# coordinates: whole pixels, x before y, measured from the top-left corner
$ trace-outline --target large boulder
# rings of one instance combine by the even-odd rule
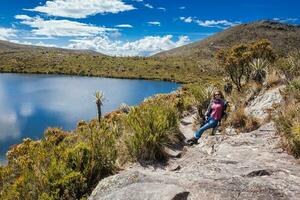
[[[251,101],[249,103],[245,110],[246,114],[259,119],[263,119],[267,117],[270,109],[272,110],[272,106],[275,104],[279,104],[283,102],[283,98],[280,92],[281,89],[283,89],[283,87],[279,87],[277,88],[271,89],[267,91],[263,91],[255,98]]]
[[[105,179],[100,182],[89,198],[89,200],[186,200],[188,196],[189,192],[183,188],[177,185],[169,183],[165,183],[154,176],[145,175],[140,172],[131,170]]]

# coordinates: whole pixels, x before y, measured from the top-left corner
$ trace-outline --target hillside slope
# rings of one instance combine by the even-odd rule
[[[216,75],[217,73],[210,70],[203,71],[208,67],[204,67],[204,70],[200,70],[196,62],[192,60],[179,58],[125,57],[119,57],[107,56],[93,51],[83,50],[72,50],[56,48],[32,46],[16,44],[4,41],[0,41],[0,72],[17,73],[31,73],[54,74],[63,74],[72,75],[91,76],[112,77],[117,78],[152,79],[174,81],[184,83],[186,83],[205,79],[205,77],[211,77],[211,74]],[[201,62],[205,64],[209,66],[209,62]]]
[[[174,56],[189,57],[208,58],[213,56],[215,51],[218,49],[231,46],[240,43],[245,42],[249,42],[254,41],[260,39],[266,39],[270,40],[275,50],[280,53],[285,53],[295,49],[300,49],[300,26],[293,25],[280,23],[279,22],[263,20],[264,21],[260,21],[246,24],[242,24],[225,30],[198,42],[193,43],[177,48],[154,55],[156,57],[170,57]]]

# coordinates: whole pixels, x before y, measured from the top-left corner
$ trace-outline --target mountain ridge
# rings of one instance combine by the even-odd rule
[[[239,43],[246,43],[254,41],[260,39],[268,39],[271,43],[276,51],[281,54],[284,54],[295,49],[300,49],[300,26],[296,25],[288,24],[275,21],[267,20],[262,20],[238,25],[217,33],[202,40],[192,43],[176,48],[153,55],[155,57],[170,57],[174,56],[189,57],[207,58],[213,57],[213,55],[218,49],[232,46]]]
[[[30,50],[43,51],[51,51],[63,53],[67,53],[84,54],[100,55],[105,56],[109,56],[92,50],[84,49],[68,49],[56,47],[50,47],[33,45],[21,44],[15,43],[10,41],[0,40],[0,53],[11,52],[18,52]]]

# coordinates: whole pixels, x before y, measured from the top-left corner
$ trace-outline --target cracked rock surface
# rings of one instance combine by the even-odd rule
[[[199,144],[191,147],[185,147],[180,158],[174,158],[170,159],[167,166],[143,166],[136,164],[120,173],[102,180],[98,185],[89,198],[89,200],[111,199],[118,200],[143,200],[147,199],[152,200],[169,200],[173,199],[177,200],[222,199],[286,199],[299,199],[300,195],[300,164],[298,160],[284,152],[280,147],[280,141],[275,129],[273,123],[263,124],[257,131],[233,135],[204,136],[199,140]],[[193,132],[191,123],[184,123],[179,127],[183,134],[188,138]],[[191,121],[194,116],[190,115],[183,121]]]

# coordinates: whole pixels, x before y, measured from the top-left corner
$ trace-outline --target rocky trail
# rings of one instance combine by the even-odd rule
[[[279,135],[277,135],[274,123],[270,122],[262,125],[259,129],[252,132],[237,134],[232,130],[228,129],[224,135],[209,136],[208,134],[204,134],[197,145],[191,147],[187,146],[180,151],[176,150],[175,151],[169,150],[169,154],[172,156],[166,165],[154,165],[143,166],[139,164],[135,164],[129,168],[115,175],[102,180],[98,185],[89,198],[89,200],[106,200],[110,199],[117,200],[171,200],[228,199],[260,199],[264,200],[275,199],[283,200],[288,199],[300,200],[300,165],[299,160],[288,154],[281,148]],[[183,118],[180,125],[180,130],[186,138],[190,138],[194,134],[193,124],[196,113],[194,112]],[[272,98],[265,98],[266,94],[273,97],[277,90],[273,90],[262,95],[266,101],[260,101],[264,104]]]

